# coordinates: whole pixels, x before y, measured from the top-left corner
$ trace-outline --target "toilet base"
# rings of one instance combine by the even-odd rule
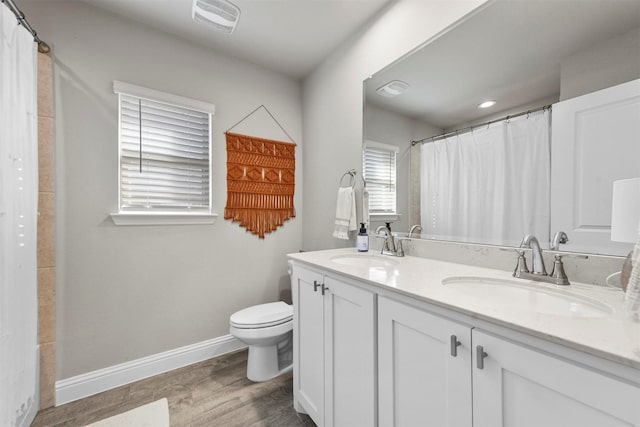
[[[290,338],[291,334],[290,332],[288,338],[279,343],[271,345],[250,345],[249,349],[247,365],[247,378],[252,381],[257,382],[262,382],[267,381],[292,370],[293,365],[292,360],[292,343]]]

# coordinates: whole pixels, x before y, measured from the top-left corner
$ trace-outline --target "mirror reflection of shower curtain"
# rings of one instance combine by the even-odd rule
[[[3,3],[0,7],[0,426],[29,425],[38,408],[36,398],[37,380],[37,287],[36,252],[38,171],[37,144],[36,46],[31,35],[22,26],[18,26],[16,17]]]
[[[550,136],[550,110],[544,110],[497,123],[437,141],[421,144],[421,220],[425,235],[438,239],[515,246],[519,244],[525,234],[532,233],[542,242],[549,240]]]

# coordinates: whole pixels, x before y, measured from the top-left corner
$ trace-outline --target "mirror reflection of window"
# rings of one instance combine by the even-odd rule
[[[363,176],[366,183],[369,196],[369,212],[371,216],[380,215],[393,215],[397,214],[396,197],[396,162],[399,149],[397,146],[371,141],[367,141],[364,146],[363,155]]]

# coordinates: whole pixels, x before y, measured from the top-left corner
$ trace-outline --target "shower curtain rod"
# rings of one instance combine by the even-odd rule
[[[535,109],[522,112],[516,114],[508,115],[504,117],[468,127],[452,131],[429,137],[424,138],[419,140],[412,140],[411,143],[412,146],[419,144],[424,143],[434,142],[438,140],[444,139],[450,136],[456,135],[462,133],[466,133],[472,131],[477,128],[490,125],[496,123],[525,115],[528,115],[535,112],[547,110],[551,110],[553,105],[549,104]]]
[[[42,53],[46,53],[50,52],[50,47],[43,41],[38,37],[36,32],[26,19],[25,15],[15,4],[12,0],[2,0],[0,1],[8,6],[8,7],[14,14],[18,20],[19,25],[22,25],[25,29],[31,33],[35,41],[38,45],[38,51]]]

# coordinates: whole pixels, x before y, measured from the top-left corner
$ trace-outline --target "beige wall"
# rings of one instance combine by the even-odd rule
[[[354,168],[361,172],[361,158],[363,111],[363,81],[370,75],[419,46],[482,4],[484,0],[402,0],[392,3],[369,24],[346,42],[323,62],[303,83],[303,114],[305,147],[304,156],[305,173],[303,185],[304,191],[303,248],[309,250],[350,246],[355,246],[355,238],[350,241],[338,240],[331,236],[335,214],[336,195],[339,179],[345,171]]]
[[[38,330],[40,354],[40,410],[54,405],[55,401],[54,387],[55,379],[55,356],[56,352],[55,315],[55,236],[54,232],[55,214],[55,187],[54,142],[53,75],[51,55],[38,53],[38,149],[39,171],[38,226],[38,250],[37,254],[38,270]]]
[[[51,0],[20,3],[32,24],[53,48],[56,139],[56,240],[57,376],[58,380],[228,334],[228,318],[234,311],[251,305],[276,300],[281,289],[289,287],[285,254],[301,249],[301,185],[303,149],[301,123],[301,83],[260,67],[224,56],[93,7],[84,2]],[[117,99],[111,88],[116,79],[216,104],[213,145],[213,204],[220,216],[214,225],[117,227],[113,224],[108,214],[117,211]],[[222,217],[226,196],[226,158],[223,132],[262,103],[267,106],[298,144],[295,203],[298,216],[262,240]],[[275,124],[258,115],[233,131],[277,139],[287,139]]]

